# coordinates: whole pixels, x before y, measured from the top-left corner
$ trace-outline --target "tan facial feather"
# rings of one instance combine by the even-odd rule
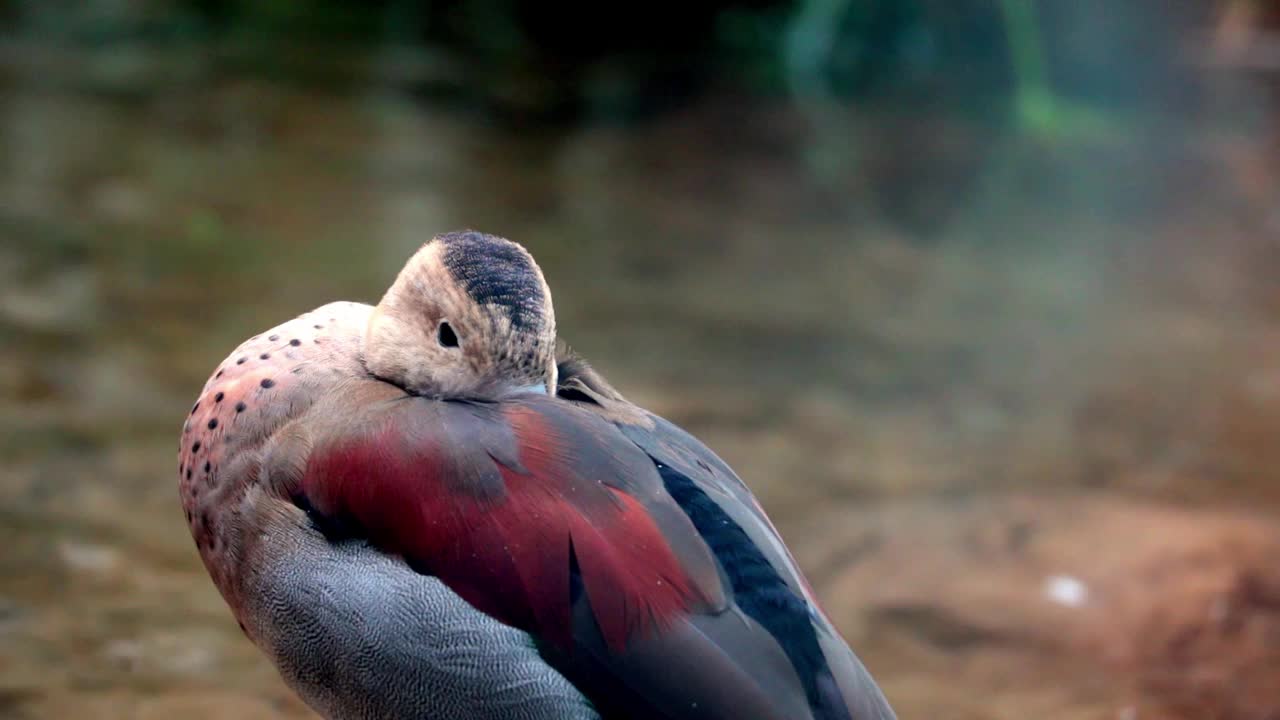
[[[409,261],[380,302],[367,330],[365,345],[365,362],[374,375],[417,393],[447,397],[489,398],[522,386],[540,384],[553,389],[556,375],[554,358],[555,324],[549,288],[540,270],[524,250],[543,296],[537,304],[542,314],[534,324],[514,328],[508,309],[496,304],[478,304],[442,260],[443,245],[438,240],[425,244]],[[460,341],[457,348],[442,347],[438,339],[440,322],[448,322]],[[482,264],[486,258],[477,255],[466,261]],[[474,272],[485,268],[468,267]]]

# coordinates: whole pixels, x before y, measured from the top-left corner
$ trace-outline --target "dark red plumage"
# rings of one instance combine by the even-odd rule
[[[671,619],[717,602],[721,590],[714,566],[693,528],[665,494],[649,459],[610,425],[585,411],[546,399],[489,405],[405,398],[375,406],[369,417],[315,441],[299,490],[322,515],[361,528],[373,543],[438,577],[476,607],[569,650],[571,643],[571,553],[602,636],[613,651],[621,651],[631,640],[662,629]]]

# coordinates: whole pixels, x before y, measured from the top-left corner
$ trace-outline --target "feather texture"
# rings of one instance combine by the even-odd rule
[[[894,715],[874,682],[819,608],[798,566],[748,488],[722,460],[681,428],[630,403],[582,360],[562,353],[556,396],[520,394],[484,402],[422,398],[370,375],[360,363],[360,338],[371,308],[345,303],[319,309],[247,342],[215,373],[189,418],[179,459],[184,503],[202,556],[245,630],[273,659],[289,683],[326,717],[561,718],[695,720],[892,720]]]
[[[593,616],[610,648],[618,651],[635,638],[662,631],[677,614],[696,612],[722,601],[723,593],[710,554],[692,524],[668,495],[647,457],[615,429],[593,415],[548,398],[530,397],[501,406],[406,397],[367,406],[361,423],[335,425],[309,439],[313,448],[298,491],[320,515],[362,529],[380,549],[404,556],[411,566],[442,579],[465,599],[489,614],[567,649],[571,645],[570,598],[571,553],[593,607]]]

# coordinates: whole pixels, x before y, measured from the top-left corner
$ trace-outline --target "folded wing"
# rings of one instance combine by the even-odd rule
[[[778,641],[799,678],[815,719],[892,720],[896,717],[874,680],[822,612],[816,597],[778,533],[748,488],[727,464],[696,438],[668,421],[631,405],[586,363],[570,354],[560,362],[560,385],[562,397],[609,420],[654,462],[667,489],[707,542],[726,577],[726,589],[734,606],[761,626]]]
[[[446,402],[393,394],[357,402],[344,398],[334,406],[363,408],[357,417],[317,406],[314,422],[297,435],[306,455],[285,487],[326,532],[366,537],[382,551],[401,556],[413,569],[437,577],[477,608],[538,638],[546,658],[587,695],[604,717],[775,720],[813,717],[808,684],[778,634],[778,624],[747,611],[735,601],[735,571],[719,557],[724,550],[671,491],[670,467],[658,464],[620,428],[595,412],[555,398],[531,396],[496,404]]]

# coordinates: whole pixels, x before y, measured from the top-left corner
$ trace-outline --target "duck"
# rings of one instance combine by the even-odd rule
[[[183,424],[178,461],[180,502],[202,564],[242,630],[310,709],[327,719],[541,720],[894,720],[895,714],[876,682],[821,608],[813,588],[753,492],[719,456],[683,428],[629,401],[557,335],[551,292],[541,269],[523,245],[476,229],[437,234],[413,254],[377,304],[331,302],[247,339],[215,368]]]

